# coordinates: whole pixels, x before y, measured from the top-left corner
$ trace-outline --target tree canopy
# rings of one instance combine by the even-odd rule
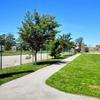
[[[55,22],[55,18],[54,16],[46,15],[42,15],[42,16],[36,11],[32,14],[29,12],[28,11],[25,15],[25,17],[22,23],[22,27],[19,28],[19,32],[20,36],[24,41],[30,45],[32,49],[35,53],[35,62],[37,62],[37,56],[36,58],[37,53],[43,45],[44,44],[48,41],[50,41],[54,40],[54,39],[56,35],[59,31],[58,31],[55,29],[61,25],[56,21]]]

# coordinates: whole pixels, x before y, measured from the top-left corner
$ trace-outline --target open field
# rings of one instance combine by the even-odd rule
[[[49,79],[45,82],[49,85],[55,88],[65,92],[74,94],[83,95],[92,96],[100,98],[100,55],[96,54],[84,54],[82,55],[70,63],[59,71],[49,78]]]

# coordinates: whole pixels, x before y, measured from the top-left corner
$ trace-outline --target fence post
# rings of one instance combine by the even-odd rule
[[[22,44],[21,42],[20,49],[20,65],[22,65]]]
[[[32,48],[32,63],[34,63],[34,53]]]
[[[41,62],[42,60],[42,46],[40,50],[41,54]]]
[[[0,68],[2,71],[2,40],[0,43]]]
[[[48,58],[48,40],[46,45],[47,55],[47,60]]]

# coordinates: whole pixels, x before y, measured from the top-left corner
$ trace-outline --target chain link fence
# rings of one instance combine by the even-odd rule
[[[0,48],[0,69],[11,67],[17,66],[20,65],[29,63],[33,63],[34,61],[34,54],[32,57],[32,51],[30,50],[31,51],[27,50],[25,52],[22,48],[19,50],[15,50],[5,51],[3,46],[2,45],[1,43]],[[41,49],[37,54],[37,61],[43,61],[41,60],[51,58],[49,54],[48,49],[44,50]]]

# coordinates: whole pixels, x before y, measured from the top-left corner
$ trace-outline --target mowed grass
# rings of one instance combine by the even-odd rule
[[[57,63],[58,62],[63,59],[68,57],[72,55],[65,55],[57,59],[52,59],[52,58],[38,62],[37,65],[33,65],[32,63],[30,64],[26,64],[14,67],[8,68],[6,68],[2,70],[0,70],[0,85],[7,82],[12,80],[23,76],[36,71],[51,64]]]
[[[84,54],[80,56],[70,63],[63,68],[52,76],[46,81],[47,84],[55,88],[65,92],[74,94],[83,95],[92,96],[100,98],[100,55],[94,54]]]

